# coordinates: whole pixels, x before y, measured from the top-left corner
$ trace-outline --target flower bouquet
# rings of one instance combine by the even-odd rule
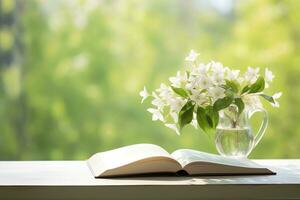
[[[281,95],[280,91],[271,96],[264,93],[265,88],[268,88],[274,77],[273,73],[266,67],[264,76],[259,74],[260,68],[248,67],[247,71],[242,75],[239,70],[233,70],[228,67],[224,67],[222,63],[213,61],[206,63],[199,62],[197,58],[199,54],[192,50],[185,59],[188,67],[183,71],[178,71],[176,75],[169,78],[170,84],[161,83],[160,87],[150,94],[145,87],[140,93],[143,102],[147,97],[152,97],[152,102],[153,107],[147,109],[152,115],[152,121],[158,120],[163,122],[165,126],[174,130],[179,135],[184,127],[189,124],[196,128],[200,127],[205,132],[209,134],[214,133],[221,122],[222,117],[227,116],[226,125],[229,128],[239,128],[246,124],[242,122],[243,110],[254,110],[262,107],[261,99],[268,101],[273,107],[279,107],[277,100]]]

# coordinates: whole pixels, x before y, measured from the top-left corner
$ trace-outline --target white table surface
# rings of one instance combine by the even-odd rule
[[[258,199],[300,199],[300,160],[253,160],[269,168],[277,173],[277,175],[226,176],[213,176],[173,177],[147,177],[115,178],[95,179],[92,175],[85,161],[0,161],[0,199],[163,199]]]

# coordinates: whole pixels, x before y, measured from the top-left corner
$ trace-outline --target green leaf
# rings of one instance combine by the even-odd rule
[[[265,82],[264,78],[260,76],[260,78],[259,76],[255,83],[250,86],[249,93],[257,93],[263,91],[265,87]]]
[[[220,87],[226,90],[230,88],[228,85],[223,85],[225,84],[221,85],[220,86]]]
[[[197,112],[197,121],[199,126],[204,132],[209,133],[214,130],[217,126],[219,121],[219,116],[218,112],[214,110],[212,106],[207,106],[206,108],[200,107],[198,107]]]
[[[192,121],[193,117],[194,103],[193,105],[192,101],[188,101],[182,108],[179,113],[178,120],[180,128],[180,130],[186,125],[190,123]]]
[[[275,104],[275,101],[273,97],[271,96],[266,95],[264,94],[260,94],[261,98],[262,96],[263,98],[271,103]]]
[[[229,89],[236,93],[239,91],[239,87],[238,83],[237,83],[234,81],[226,80],[226,85],[228,86],[228,90]]]
[[[229,89],[225,91],[225,95],[228,97],[232,97],[233,98],[235,94],[231,89]]]
[[[209,117],[211,120],[212,121],[211,126],[212,128],[216,128],[218,124],[219,120],[219,115],[218,111],[217,111],[212,107],[214,106],[207,106],[206,109],[206,115],[209,116]]]
[[[182,97],[186,97],[184,98],[188,97],[188,93],[183,89],[181,88],[176,88],[172,86],[173,87],[171,87],[174,92]]]
[[[238,108],[238,113],[241,114],[243,112],[245,105],[242,99],[240,98],[236,98],[234,99],[234,103]]]
[[[233,99],[233,97],[231,96],[227,96],[221,99],[219,99],[214,103],[213,107],[215,111],[219,111],[227,107],[232,103]]]
[[[211,126],[210,126],[208,121],[207,120],[206,110],[202,107],[198,107],[197,112],[197,121],[199,126],[203,131],[207,133],[211,130]]]
[[[242,89],[241,94],[243,94],[249,91],[250,88],[249,85],[247,85]]]

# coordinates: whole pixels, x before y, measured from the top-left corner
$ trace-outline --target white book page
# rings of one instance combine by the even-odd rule
[[[88,159],[89,166],[92,168],[93,172],[96,176],[102,173],[107,170],[113,169],[127,165],[134,162],[148,158],[155,157],[165,157],[169,158],[173,160],[173,159],[169,153],[162,148],[156,145],[150,144],[135,144],[137,145],[132,145],[104,152],[94,154],[91,158]]]
[[[183,167],[191,163],[200,162],[218,164],[232,166],[244,167],[249,168],[263,168],[263,167],[252,161],[247,159],[242,159],[226,158],[222,156],[214,154],[207,153],[199,151],[188,149],[179,149],[181,150],[177,150],[170,155],[179,162],[182,166]]]

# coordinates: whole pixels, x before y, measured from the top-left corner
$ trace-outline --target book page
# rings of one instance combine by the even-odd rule
[[[207,153],[199,151],[188,149],[179,149],[181,150],[177,150],[170,155],[179,162],[183,168],[187,165],[193,163],[199,162],[206,163],[218,164],[230,166],[244,167],[249,168],[263,168],[263,167],[250,160],[246,159],[239,159],[229,158],[214,154]]]
[[[139,173],[148,171],[152,172],[164,171],[168,169],[166,164],[162,165],[164,161],[171,163],[175,163],[175,166],[177,166],[177,171],[179,164],[171,156],[169,153],[162,148],[156,145],[150,144],[137,144],[135,145],[127,146],[112,150],[95,154],[90,158],[88,160],[88,164],[92,171],[95,176],[99,176],[108,172],[110,174]],[[170,172],[174,172],[174,165],[171,165]],[[135,166],[132,166],[132,163],[135,163]]]

